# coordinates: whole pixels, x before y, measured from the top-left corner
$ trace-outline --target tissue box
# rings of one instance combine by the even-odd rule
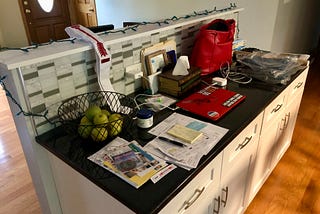
[[[184,95],[198,85],[201,81],[201,69],[197,67],[191,67],[189,70],[188,68],[189,74],[184,76],[180,75],[176,76],[172,75],[172,70],[162,72],[162,73],[158,75],[159,81],[159,92],[161,92],[175,97],[179,97]]]

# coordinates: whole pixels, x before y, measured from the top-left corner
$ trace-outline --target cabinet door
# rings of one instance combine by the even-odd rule
[[[222,213],[230,214],[243,213],[247,203],[248,193],[249,193],[248,189],[250,186],[253,167],[252,167],[259,139],[260,130],[262,118],[262,113],[254,121],[248,125],[246,129],[239,134],[229,145],[224,151],[223,156],[223,168],[221,180],[221,192],[220,196],[221,200]]]
[[[298,113],[301,99],[302,97],[302,90],[301,93],[296,96],[295,97],[289,104],[290,105],[286,106],[285,113],[282,117],[281,121],[279,123],[279,127],[277,140],[275,144],[275,149],[272,161],[274,165],[276,165],[289,147],[290,146],[293,133]]]
[[[262,128],[260,140],[255,161],[254,167],[254,171],[252,181],[251,191],[250,196],[250,200],[252,200],[255,195],[263,184],[264,182],[267,178],[271,171],[272,160],[274,143],[276,140],[278,133],[277,133],[279,129],[279,125],[278,121],[276,121],[267,128]]]
[[[286,101],[286,96],[288,92],[284,91],[267,106],[264,111],[262,126],[260,140],[258,146],[255,162],[254,170],[251,187],[250,194],[250,201],[251,201],[262,185],[269,175],[273,167],[272,160],[274,150],[275,142],[277,141],[280,121],[284,112]]]
[[[245,208],[245,196],[246,192],[248,175],[250,166],[252,162],[253,154],[246,154],[246,158],[243,158],[233,166],[230,170],[231,172],[222,179],[221,192],[220,198],[221,196],[221,208],[222,212],[227,214],[231,213],[233,214],[242,213]]]
[[[286,95],[287,99],[285,108],[282,117],[279,122],[278,127],[277,136],[275,140],[274,152],[272,161],[272,165],[275,167],[290,145],[291,144],[291,140],[295,125],[302,97],[308,70],[307,68],[287,87],[286,91]]]
[[[159,213],[166,213],[170,214],[175,213],[188,213],[192,214],[194,213],[205,214],[212,213],[215,208],[213,203],[220,186],[221,165],[222,159],[222,153],[221,153],[205,167],[187,186],[170,201],[167,206],[162,209]]]

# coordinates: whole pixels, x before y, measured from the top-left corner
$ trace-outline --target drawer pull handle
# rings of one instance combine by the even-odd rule
[[[196,189],[193,195],[190,199],[191,200],[187,201],[184,202],[182,207],[184,207],[184,210],[187,210],[200,196],[203,192],[205,188],[204,186],[200,191],[200,189]]]
[[[221,203],[223,203],[223,205],[225,208],[228,200],[228,185],[227,187],[222,189],[223,192],[225,192],[225,200],[222,200],[221,198]]]
[[[283,104],[277,104],[277,106],[273,109],[271,113],[276,112],[281,109],[282,105]]]
[[[217,196],[219,197],[214,199],[213,208],[213,212],[214,214],[218,214],[220,211],[220,202],[221,204],[220,196]],[[216,206],[216,201],[218,205],[217,204],[217,208],[216,210],[215,204]]]
[[[293,88],[296,89],[297,89],[301,87],[303,83],[304,82],[300,82]]]
[[[251,135],[250,137],[246,137],[242,143],[238,145],[238,146],[235,150],[236,152],[239,148],[241,150],[242,149],[251,141],[252,137]]]
[[[287,115],[286,113],[286,119],[287,117],[285,125],[285,130],[288,126],[290,121],[291,115],[290,111]]]
[[[282,128],[279,129],[282,130],[288,129],[287,128],[289,124],[291,115],[290,112],[287,114],[286,114],[284,119],[281,120],[284,121],[284,124]]]

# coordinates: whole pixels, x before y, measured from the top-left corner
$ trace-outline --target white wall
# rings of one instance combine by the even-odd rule
[[[0,27],[0,47],[3,47],[4,46],[4,42],[1,29]]]
[[[2,32],[2,34],[0,38],[1,46],[16,47],[20,47],[27,46],[28,44],[27,36],[25,31],[23,22],[22,17],[20,11],[18,0],[1,0],[0,15],[0,32]]]
[[[320,8],[320,0],[297,1],[291,0],[235,0],[231,2],[245,9],[240,15],[240,37],[247,40],[249,46],[269,50],[280,52],[288,52],[305,53],[310,51],[316,46],[320,32],[320,17],[317,10]],[[96,0],[98,20],[98,24],[113,24],[117,27],[121,27],[123,21],[153,21],[174,16],[179,16],[189,14],[195,11],[200,11],[205,9],[212,10],[215,6],[219,9],[229,6],[229,2],[224,0],[196,0],[198,1],[190,0],[124,0]],[[18,3],[18,0],[1,0],[0,15],[0,46],[19,47],[28,45],[27,37],[25,31]]]
[[[198,11],[207,9],[212,10],[216,5],[218,9],[219,8],[223,8],[230,5],[225,1],[219,0],[218,1],[198,0],[197,1],[191,0],[161,0],[163,1],[155,0],[120,0],[122,1],[114,0],[96,0],[97,12],[98,20],[98,24],[109,24],[111,23],[115,25],[115,27],[122,27],[122,21],[156,21],[165,18],[170,18],[174,16],[174,15],[179,16],[189,14],[194,12],[192,11]]]
[[[240,13],[240,37],[247,40],[248,46],[255,47],[262,49],[280,52],[299,52],[304,53],[309,52],[316,46],[316,42],[319,36],[320,16],[317,16],[317,11],[320,7],[320,0],[297,1],[291,0],[236,0],[231,3],[236,3],[238,7],[242,7],[246,9]],[[153,21],[174,16],[179,16],[206,9],[211,10],[216,6],[219,9],[229,6],[229,2],[224,0],[216,0],[212,1],[204,0],[162,0],[161,2],[157,0],[124,0],[120,1],[116,0],[96,0],[98,21],[98,24],[113,24],[117,27],[122,27],[122,21]],[[300,29],[308,25],[308,29]],[[296,26],[298,22],[301,26]]]
[[[293,0],[280,0],[278,6],[278,10],[276,18],[274,33],[272,38],[272,44],[271,49],[280,52],[287,52],[304,53],[310,51],[310,47],[314,48],[318,41],[320,33],[320,1],[318,0],[297,1]]]
[[[274,32],[275,22],[277,14],[278,8],[278,0],[270,0],[266,1],[258,0],[239,0],[237,5],[246,9],[240,13],[239,25],[240,27],[240,37],[246,40],[249,47],[255,47],[261,49],[267,50],[271,50],[272,44],[272,39]]]
[[[161,2],[156,0],[124,0],[120,1],[114,0],[96,0],[97,8],[98,24],[114,24],[116,28],[122,26],[122,21],[154,21],[175,16],[181,16],[206,9],[213,10],[214,8],[221,9],[230,6],[229,2],[222,0],[209,1],[207,0],[199,0],[195,2],[194,0],[162,0]],[[247,40],[249,46],[270,50],[278,8],[278,0],[259,1],[253,0],[239,0],[235,1],[238,6],[246,9],[240,14],[239,24],[240,22],[240,37]]]

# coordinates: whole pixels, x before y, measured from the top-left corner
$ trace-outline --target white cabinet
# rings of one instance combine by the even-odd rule
[[[302,96],[308,69],[308,67],[266,108],[265,107],[263,122],[259,144],[255,163],[253,179],[252,180],[249,201],[251,201],[263,184],[279,161],[290,145],[293,132],[299,108]]]
[[[291,102],[288,106],[287,104],[285,111],[282,115],[280,122],[279,120],[275,141],[274,148],[274,152],[272,157],[271,164],[272,168],[274,168],[280,160],[281,158],[289,147],[291,143],[291,140],[295,125],[296,119],[297,117],[301,99],[302,93],[301,94],[300,99],[295,99],[295,102]]]
[[[285,101],[286,97],[286,92],[284,91],[265,109],[264,116],[264,120],[262,128],[261,135],[257,157],[255,165],[254,180],[255,185],[254,189],[256,193],[260,188],[269,175],[276,164],[273,160],[275,149],[278,140],[281,132],[282,119],[285,111],[286,105]]]
[[[244,212],[246,206],[248,195],[248,185],[251,181],[253,167],[253,163],[255,158],[256,151],[258,144],[263,115],[262,113],[261,113],[224,149],[223,156],[222,168],[221,185],[221,197],[220,213],[224,213],[228,214],[230,213],[235,214]]]
[[[200,172],[198,176],[187,185],[160,213],[186,213],[213,214],[230,213],[234,214],[244,212],[248,199],[248,185],[251,181],[253,166],[256,150],[258,144],[262,122],[263,114],[261,113],[215,158],[205,169]]]
[[[220,180],[221,167],[222,157],[222,153],[221,153],[205,167],[183,190],[159,212],[163,214],[166,213],[170,214],[175,213],[187,213],[194,214],[192,213],[206,214],[213,213],[214,208],[216,210],[214,197],[219,194]]]
[[[283,155],[290,145],[299,109],[303,93],[305,83],[307,74],[307,69],[293,82],[290,84],[286,90],[286,107],[282,116],[281,120],[279,124],[277,140],[275,145],[273,157],[272,162],[275,166],[279,161]]]

